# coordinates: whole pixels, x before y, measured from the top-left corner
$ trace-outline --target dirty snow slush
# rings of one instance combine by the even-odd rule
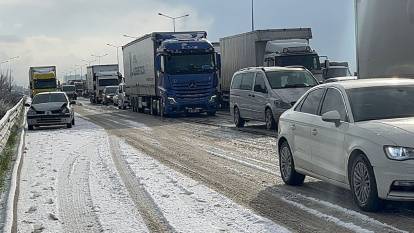
[[[146,198],[142,198],[140,202],[149,202],[142,205],[155,209],[162,220],[161,224],[167,225],[166,231],[189,232],[288,232],[286,228],[258,215],[234,202],[204,185],[169,168],[141,152],[134,149],[123,141],[113,136],[109,137],[103,129],[81,118],[77,118],[77,124],[73,129],[57,128],[47,128],[28,132],[26,148],[24,153],[17,213],[17,224],[18,232],[148,232],[154,229],[148,223],[147,217],[137,205],[134,195],[139,188]],[[125,183],[124,171],[118,169],[117,163],[123,164],[129,175],[135,179],[138,186],[131,186]]]

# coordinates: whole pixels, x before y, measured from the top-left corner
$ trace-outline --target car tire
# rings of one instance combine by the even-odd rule
[[[240,112],[237,106],[236,108],[235,106],[234,111],[234,122],[236,127],[240,128],[244,127],[245,123],[245,120],[241,117]]]
[[[364,211],[371,212],[375,212],[383,208],[384,201],[378,197],[377,185],[373,169],[369,161],[365,155],[361,154],[356,158],[352,161],[351,170],[349,176],[350,183],[352,195],[355,202],[360,209]]]
[[[75,118],[73,118],[71,124],[74,125],[75,125]]]
[[[265,117],[266,129],[269,130],[274,130],[276,127],[276,122],[273,116],[272,110],[269,108],[267,108],[265,112]]]
[[[303,184],[306,176],[297,172],[295,169],[294,161],[289,145],[285,140],[280,147],[279,152],[279,163],[280,173],[283,180],[285,184],[293,186],[299,186]]]
[[[28,125],[28,130],[34,130],[34,126],[32,125]]]
[[[67,123],[67,128],[72,128],[72,123]]]

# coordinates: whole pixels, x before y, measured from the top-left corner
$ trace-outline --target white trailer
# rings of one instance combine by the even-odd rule
[[[375,78],[398,77],[405,77],[414,78],[414,48],[413,44],[414,38],[414,0],[355,0],[356,18],[357,61],[359,78]]]

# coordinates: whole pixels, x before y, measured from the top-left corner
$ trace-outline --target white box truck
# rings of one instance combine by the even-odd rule
[[[119,85],[120,81],[123,78],[119,72],[118,65],[95,65],[87,67],[87,83],[88,91],[91,103],[101,103],[103,99],[102,96],[103,91],[106,86],[115,86]]]
[[[313,73],[318,80],[322,81],[322,71],[318,53],[310,47],[309,42],[312,37],[312,33],[311,28],[292,28],[288,29],[279,29],[259,30],[223,38],[220,39],[221,65],[221,74],[219,88],[221,102],[224,106],[228,101],[231,80],[234,73],[242,68],[265,66],[304,66]]]

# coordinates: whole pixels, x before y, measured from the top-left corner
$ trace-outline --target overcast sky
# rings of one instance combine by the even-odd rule
[[[116,49],[105,45],[109,43],[123,45],[131,40],[121,35],[126,34],[138,36],[154,31],[172,31],[172,23],[168,19],[158,16],[158,12],[176,16],[189,13],[190,17],[177,21],[177,30],[207,30],[210,41],[217,41],[222,37],[249,31],[251,27],[250,8],[251,0],[102,0],[0,0],[0,62],[10,57],[21,56],[18,60],[11,63],[16,83],[20,85],[28,85],[28,70],[29,66],[48,65],[57,65],[58,75],[62,76],[77,65],[84,65],[81,59],[92,60],[91,54],[110,54],[102,59],[101,63],[116,63]],[[256,29],[299,27],[312,27],[314,37],[311,44],[321,55],[328,55],[332,60],[349,61],[355,71],[355,52],[354,13],[353,0],[255,0],[255,13]],[[2,64],[3,71],[8,65]]]

